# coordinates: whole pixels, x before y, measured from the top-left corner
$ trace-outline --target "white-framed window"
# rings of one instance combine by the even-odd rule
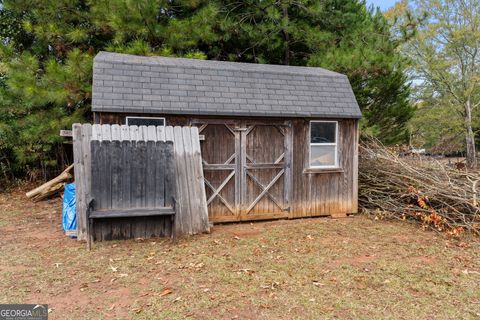
[[[126,125],[132,125],[143,126],[143,125],[147,126],[151,125],[158,126],[165,126],[166,122],[165,118],[163,117],[143,117],[131,116],[127,116],[126,119]]]
[[[338,121],[310,121],[309,141],[310,145],[309,150],[309,168],[338,168]]]

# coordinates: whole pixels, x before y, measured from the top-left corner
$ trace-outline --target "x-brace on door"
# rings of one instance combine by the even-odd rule
[[[192,125],[198,125],[200,134],[204,136],[202,143],[202,153],[209,219],[214,222],[220,222],[279,218],[288,216],[290,208],[291,178],[291,124],[287,122],[270,122],[206,119],[192,121]]]

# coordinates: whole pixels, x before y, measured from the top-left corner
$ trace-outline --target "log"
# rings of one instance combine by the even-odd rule
[[[63,188],[63,184],[73,178],[72,174],[69,172],[73,169],[74,165],[73,164],[68,167],[59,175],[53,179],[30,191],[26,193],[27,197],[35,201],[41,200],[58,192]]]

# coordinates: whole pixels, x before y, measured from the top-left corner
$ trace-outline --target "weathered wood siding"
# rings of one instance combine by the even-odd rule
[[[195,125],[199,123],[211,121],[228,124],[232,127],[245,127],[249,123],[261,123],[274,125],[280,122],[291,122],[290,141],[284,140],[285,161],[290,164],[285,167],[289,170],[281,177],[281,183],[272,187],[271,192],[275,198],[279,198],[279,188],[283,186],[286,191],[284,200],[276,202],[286,201],[290,207],[286,215],[279,211],[277,206],[272,203],[271,199],[261,199],[258,208],[260,215],[245,215],[231,214],[230,210],[223,208],[224,214],[215,219],[216,212],[209,207],[209,216],[212,221],[229,221],[250,220],[287,217],[293,218],[320,216],[339,216],[357,212],[358,178],[358,119],[327,119],[339,121],[339,137],[338,146],[340,170],[326,170],[318,171],[308,170],[309,148],[309,121],[322,119],[288,118],[279,119],[275,118],[214,118],[210,116],[157,115],[153,116],[165,116],[167,125]],[[255,137],[255,133],[248,139],[243,139],[247,142],[244,147],[251,150],[245,154],[253,154],[263,161],[270,161],[278,153],[279,139],[266,139],[269,135],[269,128],[265,128],[260,136]],[[218,148],[215,143],[202,142],[203,159],[211,159],[224,160],[225,154],[234,149],[234,143],[224,135],[225,144]],[[131,114],[109,113],[95,113],[94,119],[96,123],[116,123],[121,124],[125,122],[125,116],[135,116]],[[235,202],[235,196],[242,190],[242,186],[230,183],[223,191],[222,195],[229,202]],[[256,183],[250,179],[244,179],[246,188],[252,191],[247,191],[247,198],[255,199],[261,190],[256,187]],[[218,177],[211,177],[212,173],[205,171],[205,175],[215,179],[216,183],[221,183],[228,176],[227,172],[215,173]],[[270,206],[272,210],[269,214],[263,214]],[[223,129],[219,129],[211,135],[222,135],[217,131]],[[263,181],[266,185],[271,177]],[[242,168],[236,168],[243,174]],[[140,116],[149,116],[144,113]],[[209,135],[205,134],[207,140]]]
[[[338,146],[340,170],[308,171],[309,153],[309,120],[295,119],[293,123],[294,150],[293,155],[293,195],[294,201],[292,213],[292,217],[303,217],[328,215],[337,216],[357,212],[358,176],[358,124],[356,120],[345,120],[339,119],[339,137]]]
[[[169,207],[173,207],[176,190],[175,183],[175,169],[173,141],[147,141],[91,140],[92,161],[91,166],[92,171],[91,178],[92,183],[91,194],[95,202],[95,210],[116,209],[129,209]],[[94,240],[102,240],[157,237],[167,236],[171,235],[171,217],[143,217],[104,219],[96,219],[93,230]]]

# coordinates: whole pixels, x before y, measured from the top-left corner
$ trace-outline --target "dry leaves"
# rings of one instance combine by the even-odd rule
[[[480,227],[479,218],[480,208],[477,201],[477,184],[480,180],[480,172],[452,169],[432,158],[419,159],[401,156],[397,150],[383,146],[379,141],[373,138],[364,138],[359,148],[359,203],[364,212],[371,214],[380,220],[387,217],[418,222],[425,228],[446,232],[453,237],[459,237],[465,230],[480,235]]]
[[[162,297],[173,293],[173,290],[169,288],[165,288],[160,294],[159,296]]]

